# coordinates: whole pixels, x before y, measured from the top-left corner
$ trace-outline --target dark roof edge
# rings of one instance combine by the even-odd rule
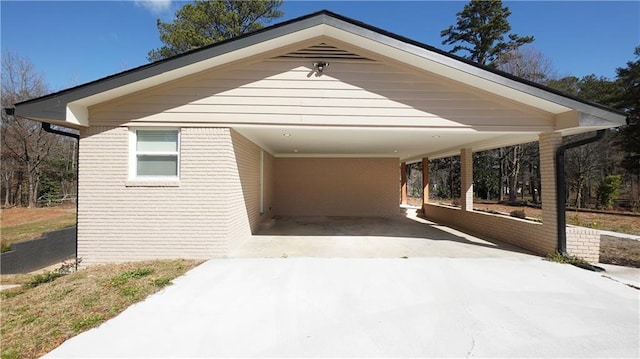
[[[41,101],[60,96],[68,93],[100,83],[126,76],[133,73],[160,66],[166,63],[176,61],[174,60],[191,56],[195,53],[199,53],[212,48],[217,47],[265,32],[279,28],[330,12],[323,10],[282,22],[248,33],[198,48],[167,58],[163,59],[120,72],[69,88],[57,91],[47,95],[24,101],[14,104],[21,105]]]
[[[324,13],[338,19],[394,39],[453,59],[495,74],[526,85],[530,86],[564,97],[595,107],[622,115],[629,116],[626,112],[616,109],[594,102],[570,95],[556,89],[525,79],[516,76],[498,69],[477,63],[473,61],[445,51],[432,46],[391,32],[329,11],[324,9]]]
[[[316,12],[272,25],[256,31],[218,42],[171,57],[137,67],[70,88],[62,90],[40,97],[17,103],[13,106],[25,105],[61,96],[85,88],[129,75],[144,70],[151,69],[182,58],[186,58],[210,49],[223,46],[247,38],[319,16],[328,16],[382,35],[452,59],[522,84],[529,86],[560,96],[594,107],[628,117],[628,113],[577,97],[562,92],[553,88],[536,83],[488,66],[480,64],[426,44],[365,23],[327,10],[321,10]]]

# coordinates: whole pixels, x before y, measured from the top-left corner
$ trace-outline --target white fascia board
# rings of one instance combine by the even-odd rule
[[[71,125],[79,126],[84,127],[89,127],[88,110],[86,106],[76,104],[68,103],[66,110],[66,116],[65,123]]]

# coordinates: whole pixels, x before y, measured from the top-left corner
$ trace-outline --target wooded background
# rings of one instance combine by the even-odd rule
[[[478,1],[472,0],[457,15],[457,23],[441,31],[444,44],[455,45],[450,52],[472,61],[558,90],[568,95],[628,112],[631,125],[610,129],[601,141],[568,150],[565,157],[568,201],[570,206],[606,208],[617,207],[635,211],[640,209],[640,64],[640,46],[635,49],[635,59],[616,70],[617,78],[611,79],[591,75],[580,78],[574,76],[558,77],[550,60],[532,46],[535,37],[512,34],[508,19],[511,13],[500,1]],[[48,205],[76,199],[77,159],[77,140],[44,132],[40,123],[8,115],[2,110],[1,134],[0,199],[3,207]],[[259,1],[199,0],[187,4],[177,11],[174,20],[168,23],[158,20],[157,27],[164,46],[149,52],[149,60],[153,61],[176,55],[204,45],[257,30],[284,14],[279,10],[282,0]],[[537,142],[474,153],[474,190],[477,200],[540,203],[540,174]],[[12,108],[15,103],[42,96],[50,92],[43,74],[39,73],[28,59],[8,51],[2,55],[2,108]],[[460,158],[455,157],[430,160],[430,196],[435,200],[451,200],[460,197]],[[413,163],[408,167],[408,196],[422,197],[421,163]],[[564,137],[565,144],[591,134]]]

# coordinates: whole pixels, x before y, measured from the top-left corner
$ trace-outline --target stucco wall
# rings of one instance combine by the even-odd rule
[[[398,195],[399,191],[399,163],[397,158],[276,158],[274,166],[275,214],[286,216],[379,216],[397,215],[399,211]]]
[[[93,127],[82,131],[80,143],[78,254],[85,264],[100,262],[116,262],[157,258],[212,258],[226,255],[230,247],[250,234],[250,222],[255,226],[256,216],[255,171],[257,146],[240,136],[225,128],[181,128],[180,179],[177,183],[132,182],[128,180],[129,130],[124,127]],[[241,184],[240,173],[249,173]],[[245,204],[245,194],[249,197]]]

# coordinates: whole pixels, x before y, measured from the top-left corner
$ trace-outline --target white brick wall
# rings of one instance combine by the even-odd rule
[[[264,213],[260,214],[260,164],[261,148],[237,132],[231,129],[231,136],[235,158],[236,168],[231,170],[233,175],[233,185],[228,187],[230,226],[230,250],[234,249],[250,238],[252,232],[256,231],[260,222],[273,216],[272,208],[273,166],[273,157],[264,150],[264,184],[265,188],[264,207]]]
[[[244,199],[230,128],[181,128],[181,177],[178,185],[161,184],[151,187],[148,182],[138,183],[128,181],[128,129],[123,127],[93,127],[83,131],[80,146],[78,254],[86,264],[162,258],[207,258],[225,256],[228,252],[230,245],[250,232],[247,210],[241,203]],[[239,163],[246,163],[243,148],[255,146],[244,139],[239,139]],[[250,198],[247,202],[254,206],[256,200]]]
[[[594,262],[599,262],[600,244],[600,235],[598,231],[593,229],[588,228],[568,227],[566,235],[567,245],[567,250],[568,254],[582,258],[589,262],[596,263]]]
[[[544,255],[554,250],[553,248],[549,248],[548,243],[544,238],[543,225],[539,223],[531,222],[515,218],[495,215],[487,213],[470,211],[465,211],[458,208],[452,208],[430,203],[424,205],[425,216],[435,221],[468,231],[473,234],[482,237],[490,239],[494,239],[526,249],[538,254]]]
[[[472,149],[466,148],[461,150],[460,156],[461,158],[461,206],[463,210],[468,211],[473,211],[473,154]]]
[[[544,224],[541,236],[545,241],[545,246],[548,254],[556,251],[557,245],[557,219],[556,210],[557,207],[556,186],[555,154],[557,149],[562,143],[562,138],[560,134],[554,132],[552,133],[544,133],[539,135],[540,170],[541,176],[541,198],[543,211],[542,220]]]

